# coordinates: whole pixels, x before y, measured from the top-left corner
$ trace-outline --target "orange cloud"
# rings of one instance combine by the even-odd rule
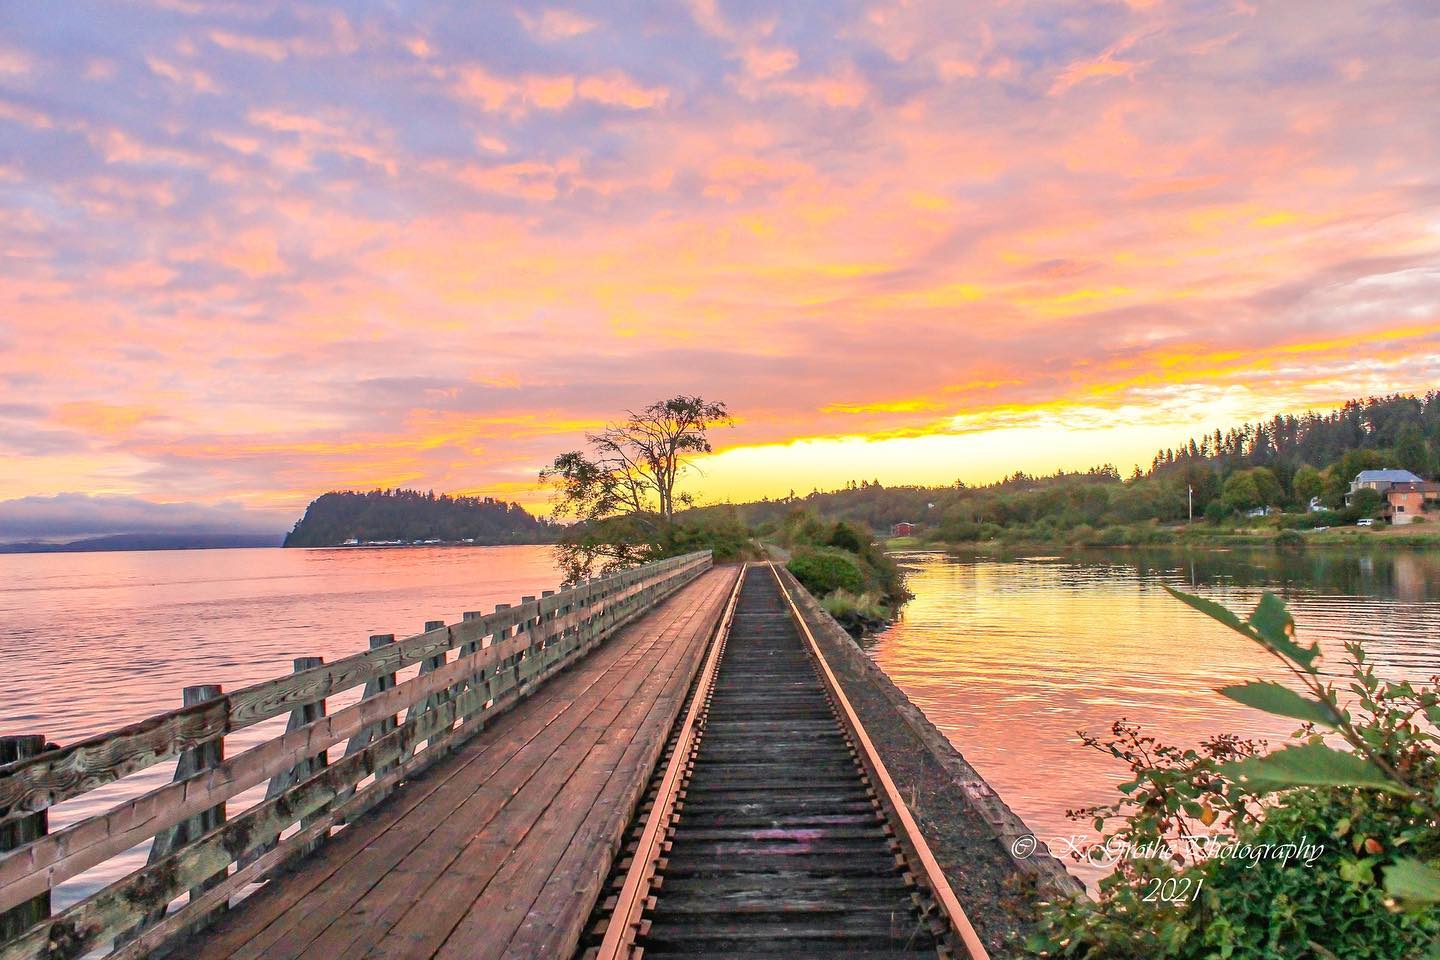
[[[1434,140],[1419,87],[1396,81],[1434,32],[1420,17],[1378,34],[1356,13],[1337,11],[1297,37],[1277,12],[1075,6],[1060,45],[1032,7],[995,3],[963,12],[927,0],[828,10],[825,31],[768,10],[696,0],[688,18],[606,11],[604,24],[555,8],[438,7],[419,22],[373,10],[352,19],[309,10],[216,17],[207,6],[156,12],[149,64],[95,63],[89,45],[36,31],[5,41],[28,65],[0,99],[7,153],[0,179],[12,203],[0,228],[0,440],[10,464],[0,494],[45,493],[51,486],[301,505],[317,488],[406,482],[443,489],[525,490],[539,465],[623,408],[682,390],[725,399],[743,416],[704,483],[719,496],[826,485],[873,465],[892,481],[967,478],[1149,456],[1154,437],[1374,391],[1425,389],[1440,378]],[[86,90],[86,110],[54,86],[63,74]],[[1294,56],[1266,59],[1280,41]]]
[[[53,422],[100,437],[118,437],[131,435],[137,425],[157,419],[159,415],[155,410],[148,407],[97,402],[72,402],[58,405],[52,413]]]

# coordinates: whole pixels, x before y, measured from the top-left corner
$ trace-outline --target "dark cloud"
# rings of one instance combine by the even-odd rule
[[[131,496],[61,493],[51,496],[36,496],[0,501],[0,542],[61,539],[136,533],[243,533],[266,534],[283,532],[288,525],[284,516],[250,509],[234,504],[158,503]]]

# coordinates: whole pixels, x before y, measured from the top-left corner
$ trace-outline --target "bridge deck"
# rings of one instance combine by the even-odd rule
[[[454,757],[437,764],[281,878],[243,902],[215,927],[180,948],[177,955],[205,960],[326,960],[569,956],[704,651],[734,583],[735,568],[717,568],[706,573],[463,745]]]

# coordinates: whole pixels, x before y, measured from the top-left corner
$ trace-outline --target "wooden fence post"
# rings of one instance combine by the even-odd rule
[[[358,752],[376,740],[397,728],[397,718],[392,715],[364,728],[351,739],[346,748],[345,757]],[[366,682],[362,695],[362,700],[371,698],[396,686],[396,673],[381,674]],[[369,636],[369,648],[375,650],[395,642],[395,634],[381,634]],[[388,765],[383,768],[377,768],[374,772],[377,778],[389,769]]]
[[[517,637],[522,631],[525,635],[524,644],[517,655],[520,661],[517,674],[518,684],[522,693],[526,692],[539,668],[540,652],[533,646],[536,642],[536,633],[535,628],[538,618],[528,618],[517,625],[516,629]],[[532,603],[537,599],[532,594],[521,597],[522,605]]]
[[[156,834],[146,862],[152,865],[225,823],[226,804],[222,803]],[[224,735],[181,752],[173,779],[177,783],[224,761]],[[223,696],[222,686],[208,684],[185,687],[182,692],[183,706],[191,706]],[[124,942],[142,930],[162,920],[166,913],[168,903],[149,904],[151,909],[143,921],[117,939],[117,943]],[[229,873],[226,867],[188,892],[192,902],[207,890],[223,881]]]
[[[303,759],[289,770],[272,778],[267,786],[266,799],[271,799],[284,793],[292,787],[310,778],[328,765],[328,751],[322,750],[316,756]],[[292,709],[286,728],[287,732],[291,732],[316,721],[326,715],[326,701],[323,697],[316,701],[299,705]],[[293,672],[298,673],[324,665],[324,657],[300,657],[293,660]],[[247,864],[275,846],[273,841],[258,849],[245,860]],[[301,823],[301,828],[307,827],[323,814],[322,809],[304,818]],[[315,842],[296,852],[296,856],[304,856],[320,846],[320,837]]]
[[[407,711],[405,723],[410,725],[424,713],[438,707],[450,699],[449,694],[445,691],[440,691],[425,698],[420,704],[413,706]],[[444,667],[447,662],[447,652],[443,650],[437,654],[424,660],[419,671],[419,675],[426,675]],[[425,633],[446,628],[445,620],[426,621],[424,629]],[[437,728],[429,739],[437,738],[450,729],[453,725],[447,725],[442,728]],[[413,753],[413,749],[407,747],[403,758],[408,759]]]
[[[51,912],[51,898],[48,890],[0,915],[0,942],[7,942],[34,925],[48,918]],[[0,826],[0,853],[11,851],[48,834],[48,812],[42,810]],[[0,765],[16,762],[44,752],[47,746],[44,735],[0,736]]]
[[[539,618],[539,624],[538,628],[543,641],[545,652],[542,662],[547,669],[560,652],[560,637],[552,632],[551,622],[555,620],[559,614],[558,606],[547,613],[542,612]],[[555,590],[543,590],[541,596],[542,601],[555,595]]]
[[[515,685],[514,666],[514,655],[500,658],[486,679],[488,685],[487,700],[496,700]],[[505,641],[511,634],[511,627],[502,627],[491,633],[490,643],[492,647]],[[511,605],[507,603],[500,603],[494,608],[497,614],[510,609]],[[481,718],[477,713],[476,718]]]
[[[480,689],[488,679],[485,672],[479,672],[470,676],[452,688],[454,698],[458,696],[468,689]],[[484,645],[484,637],[477,637],[462,644],[457,654],[457,659],[466,657],[478,652]],[[465,735],[469,736],[483,728],[483,711],[476,711],[460,721],[462,725],[479,724]],[[462,615],[462,621],[467,622],[482,619],[484,615],[478,611],[464,611]]]

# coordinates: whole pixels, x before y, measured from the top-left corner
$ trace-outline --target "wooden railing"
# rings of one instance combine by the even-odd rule
[[[372,636],[368,650],[327,665],[319,658],[299,658],[293,674],[226,694],[216,685],[185,688],[183,708],[66,746],[47,749],[42,737],[0,737],[0,789],[0,960],[82,957],[113,943],[113,958],[141,957],[227,908],[234,895],[327,840],[331,833],[386,798],[397,784],[450,753],[494,716],[709,567],[712,555],[707,551],[672,558],[482,614],[467,614],[460,623],[429,622],[425,632],[397,642],[392,635]],[[48,808],[158,763],[179,757],[173,781],[57,830],[47,831]],[[51,917],[51,889],[153,838],[148,863]],[[225,735],[288,712],[288,729],[230,758],[224,756]],[[265,799],[227,820],[226,801],[268,780]],[[326,698],[364,685],[359,701],[327,715]],[[418,664],[415,676],[397,683],[397,671]],[[344,740],[344,756],[332,759],[327,752]]]

